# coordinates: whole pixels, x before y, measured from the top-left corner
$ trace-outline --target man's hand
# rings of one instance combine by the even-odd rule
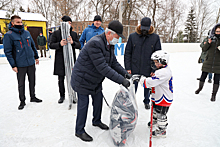
[[[17,67],[15,67],[11,69],[13,70],[13,71],[17,73],[18,73],[18,71]]]
[[[209,44],[213,41],[209,38],[208,40]]]
[[[70,35],[67,39],[70,44],[73,44],[73,41],[71,36]]]
[[[150,76],[153,77],[155,74],[156,73],[151,72]]]
[[[60,43],[61,46],[63,46],[67,44],[67,41],[64,39],[62,39]]]
[[[35,59],[36,64],[39,65],[39,59]]]
[[[131,74],[131,70],[127,70],[128,73]]]
[[[206,44],[206,42],[203,43]]]

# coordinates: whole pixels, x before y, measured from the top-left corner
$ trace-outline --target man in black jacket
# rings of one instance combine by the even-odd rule
[[[92,38],[82,49],[76,62],[72,72],[71,80],[71,84],[72,88],[76,91],[78,96],[77,111],[77,118],[76,122],[75,135],[84,141],[93,141],[92,137],[87,134],[84,129],[86,121],[89,101],[89,94],[92,98],[93,110],[93,118],[92,122],[93,126],[96,126],[104,130],[108,130],[110,128],[101,122],[101,117],[103,97],[102,90],[102,83],[105,78],[106,77],[111,80],[126,87],[129,87],[130,83],[126,78],[131,78],[131,75],[127,73],[127,71],[118,63],[116,58],[114,54],[114,45],[118,42],[119,36],[124,38],[123,34],[122,36],[123,28],[122,24],[118,21],[111,21],[108,26],[105,32]]]
[[[53,32],[53,33],[50,40],[50,48],[56,50],[55,55],[54,71],[54,75],[58,75],[58,84],[59,88],[60,98],[58,101],[58,103],[63,103],[63,102],[65,98],[65,89],[64,85],[65,69],[63,53],[63,46],[67,44],[67,40],[63,39],[62,38],[61,34],[61,30],[59,27],[59,30]],[[79,49],[81,46],[76,32],[72,31],[72,26],[70,29],[70,35],[69,40],[72,46],[73,51],[74,61],[75,63],[76,59],[75,48]],[[67,22],[71,25],[72,20],[71,19],[69,16],[63,16],[62,19],[62,21]]]
[[[144,17],[141,21],[141,25],[138,26],[135,33],[130,34],[125,50],[124,60],[125,68],[130,74],[136,74],[143,75],[147,77],[148,77],[152,76],[154,71],[151,67],[151,57],[152,53],[158,50],[161,50],[161,46],[160,39],[158,35],[154,33],[154,28],[151,24],[151,19],[147,17]],[[148,88],[144,88],[144,96],[145,98],[143,102],[144,102],[145,106],[146,109],[150,109],[149,101],[150,103],[149,96],[150,96]],[[138,84],[139,83],[135,82],[135,93],[137,90]]]

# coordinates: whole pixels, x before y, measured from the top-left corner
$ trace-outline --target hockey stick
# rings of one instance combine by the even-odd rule
[[[105,97],[104,98],[104,94],[103,97],[108,107],[111,108],[108,103]]]
[[[150,134],[149,147],[152,147],[152,136],[153,122],[153,102],[151,108],[151,112],[150,125]]]

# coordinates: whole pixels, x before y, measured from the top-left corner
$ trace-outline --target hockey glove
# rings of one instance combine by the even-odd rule
[[[130,82],[126,79],[125,78],[122,84],[125,88],[128,88],[130,86]]]
[[[145,81],[146,83],[145,79],[146,81],[146,77],[145,76],[141,76],[140,81],[139,80],[140,85],[145,87],[146,88],[147,88],[146,85]]]
[[[125,73],[125,78],[130,79],[131,79],[132,75],[132,74],[127,73],[126,75]]]
[[[133,75],[132,78],[133,81],[139,82],[139,81],[141,77],[141,75]]]

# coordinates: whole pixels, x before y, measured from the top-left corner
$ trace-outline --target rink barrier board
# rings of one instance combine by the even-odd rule
[[[167,51],[168,53],[183,52],[199,52],[201,51],[200,44],[201,43],[162,43],[161,45],[163,50]],[[125,52],[126,43],[119,43],[115,45],[115,49],[114,52],[116,56],[123,56]],[[0,44],[0,64],[4,63],[8,63],[3,50],[3,44]],[[55,51],[56,50],[50,50],[51,59],[54,59]]]

